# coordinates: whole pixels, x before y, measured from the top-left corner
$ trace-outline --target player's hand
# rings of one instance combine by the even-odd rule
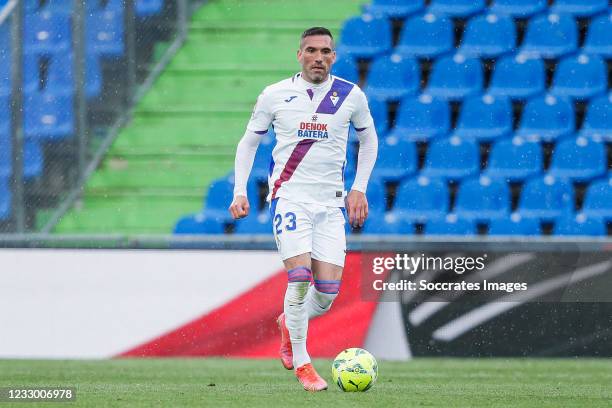
[[[364,222],[368,215],[368,203],[365,194],[359,191],[351,190],[347,196],[346,201],[346,205],[348,213],[349,220],[349,224],[354,227],[363,227]]]
[[[250,207],[247,197],[240,195],[234,197],[233,201],[228,209],[233,218],[234,219],[238,219],[246,217],[249,213]]]

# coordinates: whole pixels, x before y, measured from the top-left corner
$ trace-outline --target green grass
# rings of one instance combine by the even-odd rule
[[[607,359],[418,359],[408,363],[379,362],[379,382],[367,393],[343,393],[332,383],[328,391],[314,394],[303,391],[291,373],[281,368],[279,361],[263,360],[213,359],[125,359],[102,361],[50,361],[0,360],[0,386],[74,386],[77,390],[77,402],[68,406],[99,406],[143,407],[160,406],[187,407],[191,406],[282,407],[350,407],[359,406],[408,407],[610,407],[612,403],[612,361]],[[314,363],[320,373],[330,380],[330,361],[319,360]],[[57,406],[46,403],[40,406]]]

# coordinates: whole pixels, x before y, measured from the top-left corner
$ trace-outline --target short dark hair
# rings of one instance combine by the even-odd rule
[[[333,36],[329,29],[328,29],[324,27],[311,27],[303,32],[301,36],[300,42],[300,46],[305,38],[310,36],[323,35],[329,36],[332,40],[332,45],[333,43]]]

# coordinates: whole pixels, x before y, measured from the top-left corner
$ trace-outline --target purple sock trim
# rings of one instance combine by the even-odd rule
[[[288,271],[288,282],[310,282],[312,278],[312,273],[310,269],[305,267],[298,267]]]
[[[338,294],[341,282],[340,280],[314,280],[314,285],[316,290],[322,293],[331,294]]]

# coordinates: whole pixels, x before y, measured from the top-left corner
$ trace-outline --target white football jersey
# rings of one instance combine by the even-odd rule
[[[267,131],[271,123],[276,135],[276,144],[273,150],[269,174],[269,190],[268,201],[281,197],[291,201],[307,203],[316,203],[327,206],[343,207],[345,194],[343,175],[346,164],[346,149],[350,123],[359,130],[373,126],[373,122],[365,95],[357,85],[332,75],[324,83],[316,85],[305,81],[299,73],[292,77],[266,87],[259,96],[247,129],[261,134]]]

